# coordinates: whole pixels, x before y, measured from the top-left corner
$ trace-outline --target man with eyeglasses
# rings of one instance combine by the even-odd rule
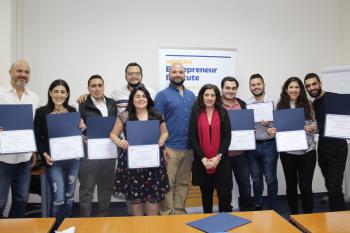
[[[142,69],[142,68],[138,63],[134,62],[132,62],[127,65],[125,69],[125,78],[127,82],[127,85],[123,85],[121,89],[117,89],[112,92],[111,97],[113,99],[117,102],[118,109],[118,113],[120,113],[126,110],[128,103],[130,93],[134,87],[135,87],[141,84],[143,76]],[[151,89],[147,88],[152,98],[153,99],[154,99],[156,92]]]
[[[122,112],[126,110],[129,98],[130,93],[134,87],[135,87],[141,84],[143,76],[142,68],[138,63],[134,62],[132,62],[127,65],[125,69],[125,78],[127,82],[127,85],[122,85],[120,89],[117,89],[113,90],[110,97],[115,101],[117,102],[118,111],[118,115]],[[79,97],[77,101],[80,103],[82,103],[86,101],[88,94],[84,94]],[[153,100],[155,97],[156,93],[153,89],[147,88]]]
[[[135,87],[141,84],[142,85],[143,72],[142,68],[139,64],[135,62],[131,62],[126,66],[125,71],[125,78],[127,82],[127,85],[122,85],[120,89],[116,89],[112,92],[110,97],[116,102],[118,111],[118,115],[126,110],[128,103],[130,93],[133,89]],[[85,102],[88,96],[89,95],[85,94],[79,97],[78,102],[81,103]],[[147,88],[152,98],[153,99],[154,99],[156,94],[154,90]],[[117,192],[112,195],[117,198],[123,198],[123,194],[121,193],[117,193]],[[128,212],[131,216],[132,213],[130,205],[127,203]]]

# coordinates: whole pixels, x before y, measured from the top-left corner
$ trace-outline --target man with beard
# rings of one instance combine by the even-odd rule
[[[135,87],[141,84],[143,76],[143,72],[142,68],[138,63],[134,62],[132,62],[127,65],[125,69],[125,78],[127,82],[127,85],[123,85],[121,89],[114,89],[110,97],[115,101],[116,101],[118,109],[118,115],[122,112],[126,110],[129,98],[130,93],[134,87]],[[85,102],[88,96],[87,94],[84,94],[79,97],[78,102],[81,103]],[[151,89],[147,88],[152,98],[153,100],[155,96],[155,92]]]
[[[142,86],[143,71],[142,67],[137,63],[136,62],[132,62],[127,65],[125,69],[125,78],[127,82],[127,85],[123,85],[120,89],[116,89],[112,92],[111,97],[116,103],[117,105],[118,111],[118,115],[126,110],[128,103],[130,93],[133,89],[135,87],[141,84]],[[79,97],[78,102],[80,103],[84,103],[89,95],[85,94]],[[155,92],[151,89],[147,88],[152,98],[153,100],[155,96]],[[115,192],[113,196],[117,198],[123,198],[123,194]],[[132,213],[130,204],[127,201],[127,206],[128,212],[131,216]]]
[[[191,115],[192,107],[195,100],[195,96],[193,92],[185,88],[183,84],[185,80],[185,71],[183,65],[178,63],[175,63],[171,65],[169,72],[169,78],[170,82],[169,87],[159,92],[155,99],[155,108],[163,114],[169,133],[169,137],[165,144],[164,156],[165,156],[167,163],[167,170],[170,190],[166,195],[160,206],[160,213],[163,215],[178,214],[186,214],[185,203],[189,189],[189,185],[193,153],[189,146],[188,132],[189,122]]]
[[[253,210],[263,210],[262,196],[264,187],[263,177],[264,175],[267,186],[268,200],[268,209],[274,209],[275,200],[277,196],[278,189],[277,172],[277,165],[278,155],[276,149],[276,145],[275,138],[271,137],[267,134],[267,128],[272,127],[272,122],[264,121],[264,120],[255,124],[256,130],[256,150],[249,153],[249,157],[250,169],[253,182],[254,202]],[[249,85],[250,83],[250,90],[253,96],[248,102],[248,104],[266,102],[272,102],[267,96],[265,92],[265,85],[263,77],[259,74],[253,74],[250,78]]]
[[[228,156],[229,156],[233,172],[238,186],[240,199],[239,200],[239,207],[240,211],[247,211],[251,210],[251,195],[250,172],[249,163],[248,152],[244,151],[229,151]],[[227,110],[235,110],[246,109],[246,103],[240,99],[236,97],[237,92],[239,85],[238,81],[233,77],[228,77],[223,78],[221,83],[223,107]]]
[[[318,149],[318,162],[325,180],[325,184],[328,191],[329,201],[329,207],[331,211],[340,211],[345,209],[344,195],[342,191],[342,185],[347,158],[348,148],[347,143],[345,139],[328,138],[324,137],[325,109],[325,96],[331,93],[323,91],[322,87],[322,83],[318,75],[314,73],[310,73],[305,76],[304,81],[305,87],[310,96],[315,99],[313,102],[313,106],[318,127],[319,132]]]
[[[129,98],[130,93],[134,87],[135,87],[141,84],[143,76],[142,69],[142,68],[138,63],[134,62],[132,62],[127,65],[125,69],[125,78],[127,82],[127,85],[123,85],[121,89],[117,89],[112,92],[111,97],[113,99],[117,102],[118,109],[118,113],[120,113],[126,110]],[[151,89],[147,88],[152,98],[153,100],[155,96],[155,92]]]
[[[12,205],[9,214],[9,218],[23,218],[26,210],[26,205],[29,195],[29,190],[31,175],[31,165],[33,166],[36,160],[35,153],[18,153],[14,154],[0,155],[0,218],[2,216],[6,203],[10,186],[12,191]],[[23,60],[19,60],[13,63],[9,71],[11,78],[10,86],[0,89],[0,104],[31,104],[33,108],[33,114],[39,105],[39,98],[37,95],[26,88],[27,83],[29,82],[30,68],[27,62]],[[31,157],[33,161],[31,162]]]

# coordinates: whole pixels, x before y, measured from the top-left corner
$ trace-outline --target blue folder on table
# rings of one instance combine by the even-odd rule
[[[126,121],[126,135],[129,145],[145,145],[158,144],[159,139],[160,135],[160,124],[159,120],[150,120],[146,121]]]
[[[229,110],[228,113],[230,120],[231,126],[231,130],[253,130],[255,129],[254,116],[254,110],[250,109],[245,109],[247,110]]]
[[[198,220],[186,223],[188,225],[205,232],[211,233],[220,232],[224,232],[243,225],[247,224],[251,222],[251,220],[236,216],[226,213],[220,213],[215,215],[214,215]]]
[[[5,104],[4,105],[0,105],[0,127],[4,129],[5,130],[22,130],[33,129],[33,112],[32,105],[30,104],[13,104],[9,105]]]
[[[62,137],[75,136],[82,135],[82,131],[79,127],[81,117],[79,112],[68,112],[70,113],[56,114],[51,114],[47,115],[47,119],[48,135],[49,138],[57,138]]]
[[[274,110],[273,112],[274,122],[274,126],[279,132],[288,131],[303,130],[304,128],[305,122],[304,109],[302,108],[296,108],[294,109],[288,109]]]
[[[342,94],[330,93],[326,93],[324,97],[325,99],[325,113],[328,114],[329,114],[350,115],[350,94]]]
[[[87,132],[87,137],[90,139],[105,138],[109,138],[109,136],[113,128],[116,121],[116,117],[114,116],[110,116],[112,117],[88,117],[86,118]]]

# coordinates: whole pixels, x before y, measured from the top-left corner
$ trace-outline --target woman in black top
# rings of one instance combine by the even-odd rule
[[[192,171],[192,184],[200,187],[202,197],[202,201],[204,213],[211,213],[213,210],[213,193],[215,188],[217,191],[219,202],[219,212],[232,212],[231,201],[232,179],[232,175],[230,162],[227,156],[229,146],[231,138],[231,127],[229,118],[226,110],[222,107],[222,103],[219,90],[215,85],[207,84],[200,89],[197,99],[193,107],[190,123],[189,132],[190,143],[194,152],[194,157]]]
[[[46,105],[36,110],[34,122],[34,128],[37,146],[39,154],[44,158],[47,166],[46,174],[51,189],[52,201],[50,214],[52,217],[56,217],[56,226],[57,228],[65,217],[71,217],[73,202],[74,204],[74,193],[79,167],[79,159],[72,159],[57,161],[52,161],[50,154],[47,123],[47,115],[52,114],[61,114],[69,112],[74,112],[77,110],[68,104],[70,93],[69,85],[63,80],[58,79],[52,82],[48,91],[48,101]],[[81,122],[79,128],[85,128],[84,122]]]
[[[117,191],[125,194],[126,198],[131,204],[133,215],[158,215],[159,209],[159,202],[163,200],[169,189],[167,173],[163,156],[160,156],[160,167],[146,168],[128,169],[128,156],[127,151],[129,144],[127,140],[119,137],[123,130],[126,137],[128,133],[125,126],[127,121],[138,121],[159,120],[160,124],[160,136],[158,144],[161,148],[163,146],[168,136],[168,132],[162,114],[153,108],[153,102],[148,91],[143,85],[139,85],[132,90],[129,98],[127,111],[123,112],[117,119],[113,129],[110,135],[110,137],[117,146],[123,150],[118,159],[118,163],[116,173],[115,186]]]

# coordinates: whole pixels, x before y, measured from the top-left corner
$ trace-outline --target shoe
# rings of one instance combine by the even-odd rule
[[[253,205],[255,206],[251,209],[254,211],[259,211],[263,210],[263,206],[261,205]]]

